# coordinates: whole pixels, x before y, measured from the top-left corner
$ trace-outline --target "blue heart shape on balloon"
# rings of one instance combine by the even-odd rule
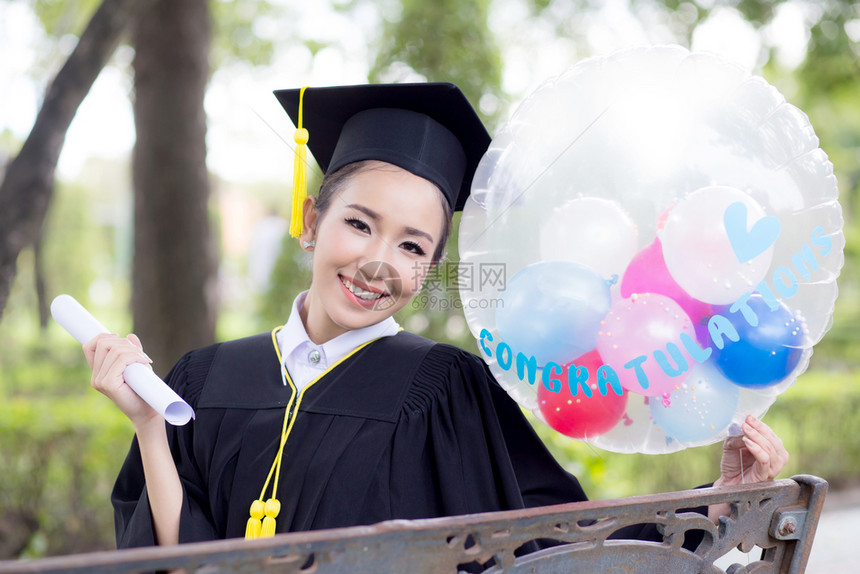
[[[739,262],[744,263],[753,259],[764,252],[774,244],[780,233],[781,227],[780,221],[776,217],[770,216],[763,217],[754,223],[751,229],[747,230],[747,217],[748,213],[747,206],[742,202],[734,202],[727,207],[724,214],[724,224],[730,243]]]

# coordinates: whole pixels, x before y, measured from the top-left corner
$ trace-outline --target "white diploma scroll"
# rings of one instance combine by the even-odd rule
[[[170,424],[179,426],[184,425],[195,415],[193,409],[147,366],[141,363],[133,363],[125,368],[123,375],[125,382],[146,402],[166,419]],[[54,319],[82,345],[101,333],[110,332],[98,321],[77,301],[71,296],[64,294],[56,297],[51,304],[51,312]]]

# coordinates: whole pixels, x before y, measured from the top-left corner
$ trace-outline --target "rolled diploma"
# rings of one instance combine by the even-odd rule
[[[123,375],[125,382],[146,402],[171,424],[179,426],[184,425],[195,415],[193,409],[147,366],[141,363],[132,363],[125,368]],[[64,294],[56,297],[51,304],[52,317],[79,342],[83,345],[99,334],[110,332],[85,309],[82,305],[69,295]]]

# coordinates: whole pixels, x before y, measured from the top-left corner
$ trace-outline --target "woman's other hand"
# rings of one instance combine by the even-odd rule
[[[749,415],[742,426],[743,435],[729,437],[724,443],[720,465],[721,475],[713,486],[724,486],[771,481],[777,477],[789,460],[789,455],[780,439],[768,425]],[[710,506],[708,516],[717,525],[720,516],[729,514],[730,508],[728,503]]]
[[[788,462],[789,456],[781,440],[768,425],[750,415],[742,425],[743,435],[730,437],[724,443],[720,467],[721,475],[714,486],[721,486],[770,481],[776,478]]]

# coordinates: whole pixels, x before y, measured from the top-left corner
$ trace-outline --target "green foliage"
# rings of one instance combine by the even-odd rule
[[[284,40],[283,35],[287,25],[292,19],[287,6],[263,0],[210,0],[210,8],[214,27],[211,60],[215,68],[240,62],[255,65],[267,64],[271,59],[277,43]],[[102,0],[27,0],[48,35],[54,38],[75,37],[80,35]]]
[[[269,63],[274,53],[276,44],[284,39],[278,36],[284,33],[287,7],[260,0],[212,0],[210,5],[214,27],[211,62],[215,68],[234,63],[241,62],[255,66]]]
[[[21,557],[63,554],[114,547],[113,538],[113,512],[109,501],[114,479],[123,460],[133,433],[130,423],[108,400],[91,391],[83,396],[50,396],[36,399],[12,398],[0,402],[0,465],[3,469],[3,488],[0,492],[0,521],[10,521],[19,529],[31,524],[35,526]]]
[[[821,3],[822,15],[811,28],[808,55],[798,72],[804,83],[818,95],[828,94],[831,90],[842,88],[848,85],[856,85],[860,79],[860,54],[857,43],[849,37],[847,28],[851,22],[860,18],[860,9],[855,2],[839,1],[832,0]]]
[[[0,530],[15,548],[5,547],[23,558],[113,548],[113,514],[109,503],[111,489],[133,433],[130,423],[110,401],[89,388],[90,373],[78,344],[53,323],[45,333],[38,329],[33,306],[15,305],[13,315],[5,317],[0,329],[0,466],[3,470],[3,487],[0,491]]]
[[[301,248],[297,239],[286,233],[283,240],[281,253],[272,271],[269,289],[260,302],[260,329],[271,329],[275,326],[284,324],[290,314],[293,301],[296,295],[310,286],[312,274],[311,269],[311,256]]]
[[[837,301],[833,329],[816,349],[819,360],[823,359],[832,365],[855,365],[857,361],[856,350],[860,344],[860,276],[858,271],[860,228],[860,155],[860,108],[856,105],[860,98],[860,45],[848,34],[849,26],[860,20],[860,9],[855,2],[832,0],[818,3],[819,16],[810,29],[809,49],[805,60],[792,76],[797,84],[796,104],[806,112],[834,166],[834,171],[839,182],[840,199],[846,224],[845,266],[839,279],[840,297]]]
[[[743,16],[747,21],[758,27],[769,23],[774,17],[778,6],[784,2],[784,0],[741,0],[736,3],[735,7]]]
[[[478,108],[485,121],[493,126],[500,116],[505,98],[501,88],[502,65],[500,51],[487,25],[490,4],[489,0],[441,0],[433,2],[422,0],[401,0],[401,16],[397,21],[386,23],[382,36],[383,42],[369,76],[370,82],[401,81],[415,72],[430,81],[446,81],[455,83]]]
[[[129,422],[110,402],[89,388],[90,374],[78,344],[51,320],[44,331],[39,325],[35,292],[32,249],[19,255],[18,271],[0,327],[0,468],[4,474],[0,498],[0,537],[7,542],[6,551],[18,549],[21,556],[43,556],[113,547],[113,516],[109,501],[111,488],[132,434]],[[59,184],[44,223],[43,252],[48,297],[67,291],[91,308],[104,323],[118,329],[129,323],[128,313],[111,305],[93,306],[88,295],[95,284],[114,285],[108,289],[121,290],[122,281],[117,281],[117,261],[122,259],[121,220],[112,218],[116,189],[112,186],[105,198],[92,186]],[[98,169],[100,178],[106,178],[106,169]],[[127,297],[116,296],[114,302],[125,301]]]
[[[36,15],[43,25],[46,32],[52,36],[59,38],[68,34],[77,35],[81,33],[100,4],[103,0],[79,0],[75,2],[69,2],[65,0],[27,0]]]
[[[70,293],[87,307],[91,304],[89,295],[92,287],[101,285],[112,293],[121,294],[123,288],[118,261],[122,260],[122,220],[113,220],[112,203],[101,196],[91,187],[75,184],[59,183],[44,222],[42,244],[44,274],[48,301],[60,293]],[[38,353],[46,351],[39,342],[37,306],[33,249],[27,248],[18,258],[18,269],[9,300],[0,323],[0,340],[4,343],[0,349],[0,365],[4,364],[3,358],[6,353]],[[104,322],[118,329],[123,325],[114,323],[128,320],[118,315],[119,309],[109,304],[93,308]],[[113,297],[113,305],[125,300],[121,297]],[[27,341],[35,341],[35,347],[28,347]],[[46,356],[34,357],[43,362]]]

